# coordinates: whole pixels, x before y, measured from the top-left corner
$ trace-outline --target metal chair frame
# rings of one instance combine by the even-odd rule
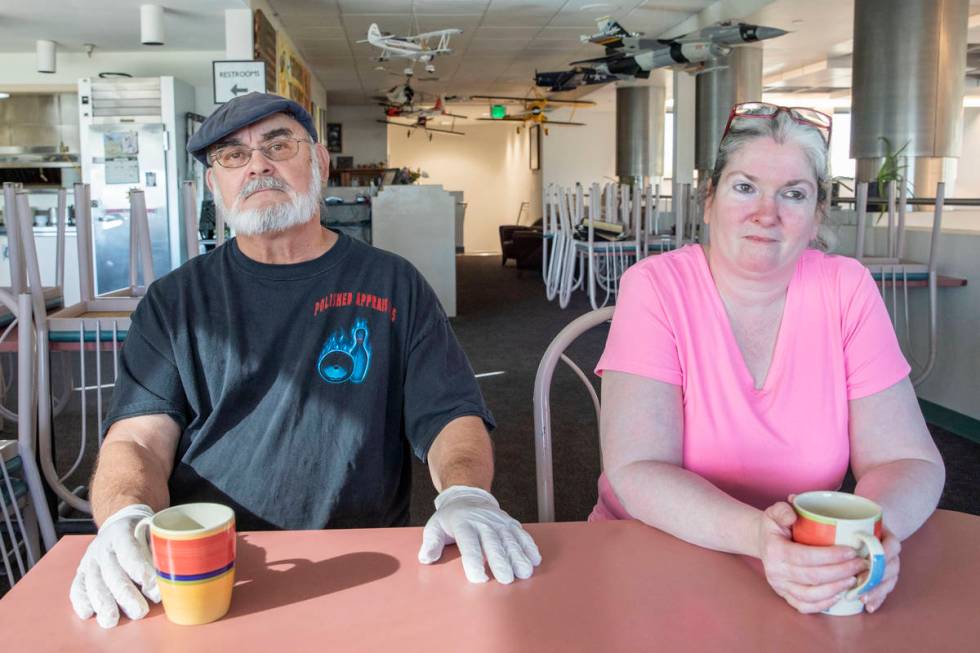
[[[18,433],[16,441],[0,441],[0,547],[0,556],[5,574],[11,586],[40,559],[41,553],[38,538],[39,528],[47,549],[54,545],[54,533],[47,508],[43,485],[35,460],[35,425],[33,420],[35,399],[33,330],[29,328],[17,328],[18,384]],[[16,316],[16,320],[4,330],[0,338],[0,343],[11,334],[15,325],[22,327],[30,324],[32,312],[32,296],[24,292],[16,297],[5,289],[0,289],[0,304]],[[15,460],[22,471],[23,485],[11,477],[8,468]]]
[[[859,182],[855,189],[857,230],[854,256],[866,266],[879,285],[879,289],[907,355],[918,368],[911,377],[913,385],[919,385],[933,372],[938,352],[938,262],[945,194],[945,183],[939,182],[937,186],[928,262],[909,261],[905,258],[907,186],[903,178],[900,182],[890,181],[887,187],[887,228],[886,251],[884,256],[870,256],[865,254],[866,245],[868,182]],[[917,363],[911,353],[912,339],[908,297],[908,283],[911,279],[927,279],[928,297],[928,351],[925,363]],[[899,295],[898,286],[903,289]]]
[[[592,328],[611,320],[615,307],[607,306],[587,313],[570,322],[551,342],[540,361],[535,377],[533,399],[538,516],[539,522],[554,522],[554,493],[550,399],[551,382],[559,360],[564,361],[585,385],[589,393],[598,420],[600,412],[600,399],[588,377],[564,352],[578,337]]]
[[[131,322],[129,318],[141,299],[142,286],[132,283],[131,287],[110,295],[96,296],[94,292],[90,254],[89,191],[87,186],[80,184],[75,187],[78,220],[81,298],[80,302],[49,315],[38,290],[40,286],[39,264],[33,238],[22,238],[22,251],[25,260],[34,316],[34,335],[37,341],[37,425],[40,468],[49,487],[61,501],[59,516],[72,508],[91,514],[90,502],[78,495],[85,490],[84,485],[70,490],[64,482],[78,468],[88,444],[88,401],[91,390],[95,392],[96,420],[100,425],[103,415],[103,390],[113,386],[118,370],[118,354]],[[82,419],[79,451],[69,470],[60,476],[54,462],[51,362],[51,352],[56,351],[77,351],[79,356],[80,382],[71,386],[80,394]],[[139,217],[141,191],[134,194],[134,239],[144,238],[148,233],[148,224]],[[112,351],[112,378],[106,382],[101,355],[103,351]],[[86,351],[95,351],[95,379],[91,382],[86,357]],[[26,195],[18,193],[17,204],[22,222],[28,211]],[[145,276],[149,261],[147,248],[142,251]],[[102,433],[98,428],[97,441],[101,445]]]

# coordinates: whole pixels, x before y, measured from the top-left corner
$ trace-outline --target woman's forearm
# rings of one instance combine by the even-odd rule
[[[882,506],[884,526],[902,541],[917,530],[935,510],[942,492],[945,478],[944,467],[933,462],[919,459],[901,459],[879,465],[865,471],[855,488],[855,494],[867,497]]]
[[[698,475],[673,464],[649,461],[630,463],[619,469],[607,473],[614,490],[629,513],[645,523],[693,544],[715,550],[759,557],[759,548],[761,511],[733,498]]]

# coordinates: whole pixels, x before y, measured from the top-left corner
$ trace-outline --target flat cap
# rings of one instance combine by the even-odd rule
[[[207,150],[210,146],[233,133],[247,126],[276,113],[288,114],[300,123],[309,134],[314,143],[318,140],[313,120],[308,112],[297,102],[272,94],[252,92],[235,98],[224,104],[204,121],[196,133],[188,140],[187,147],[188,152],[204,165],[208,167]]]

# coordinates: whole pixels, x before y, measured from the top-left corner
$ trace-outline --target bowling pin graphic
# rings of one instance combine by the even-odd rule
[[[351,352],[351,356],[353,360],[353,369],[349,380],[353,383],[361,383],[364,379],[368,370],[370,359],[370,355],[366,341],[368,332],[365,326],[356,326],[353,332],[355,340],[355,346]]]

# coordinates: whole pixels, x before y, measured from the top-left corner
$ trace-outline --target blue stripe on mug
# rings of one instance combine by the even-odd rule
[[[859,594],[865,594],[880,584],[884,574],[886,566],[886,559],[884,555],[872,555],[870,559],[869,579],[864,587]]]
[[[156,570],[159,577],[173,582],[193,582],[205,580],[219,576],[225,573],[234,567],[234,560],[227,565],[218,569],[199,574],[183,575],[169,573]]]

